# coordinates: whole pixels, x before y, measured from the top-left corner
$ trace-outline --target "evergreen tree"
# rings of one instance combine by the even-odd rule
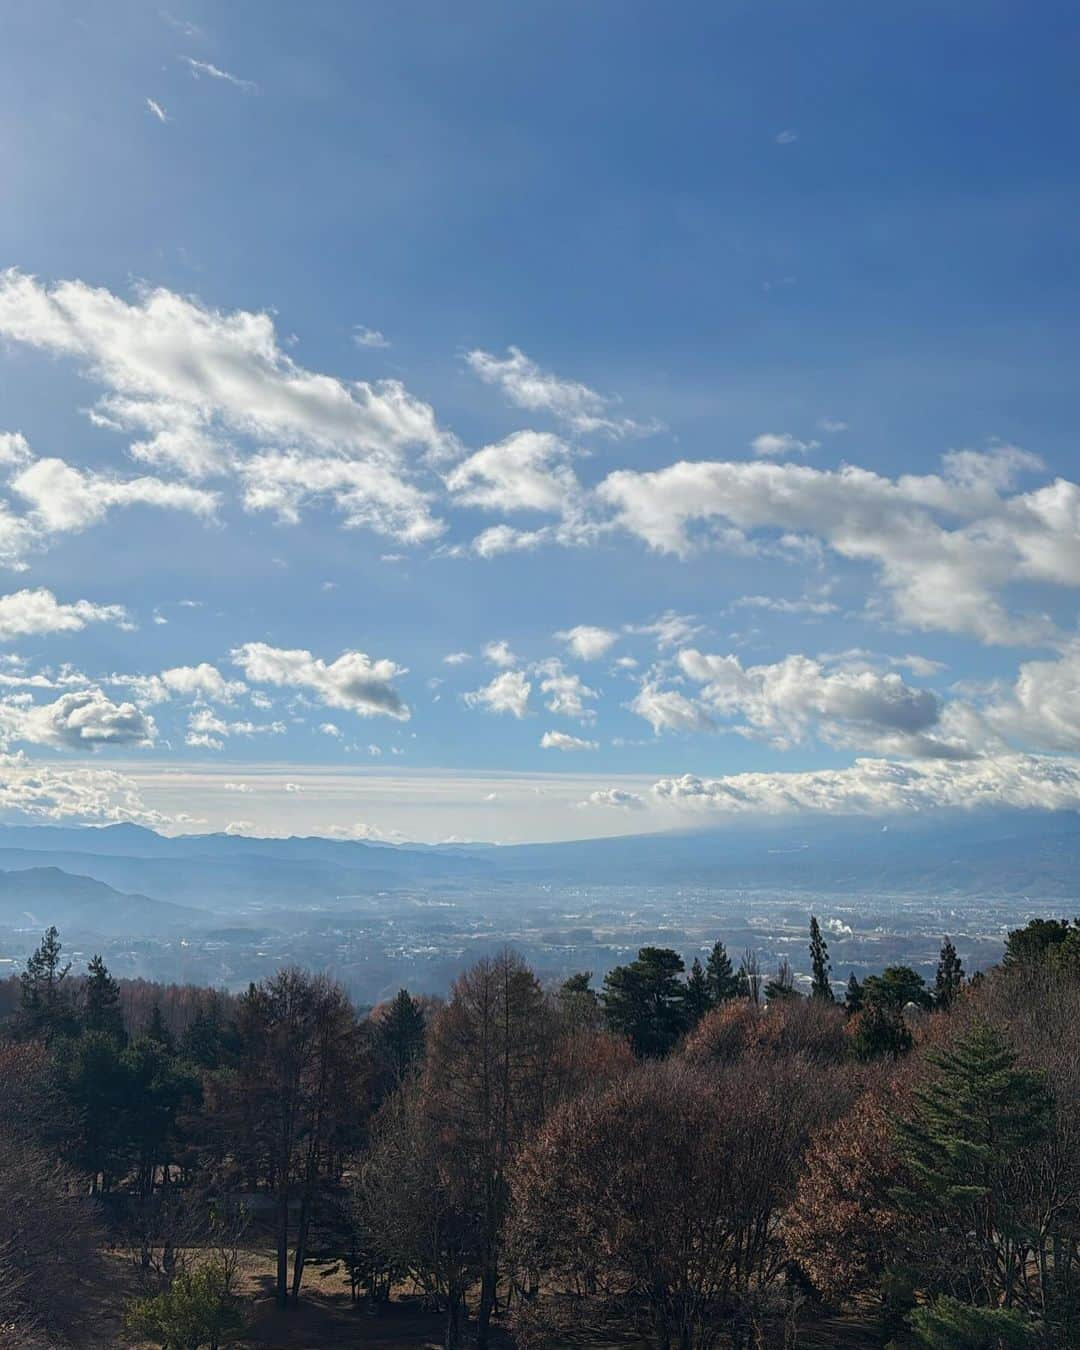
[[[776,976],[765,985],[765,997],[767,1002],[772,1002],[800,997],[794,987],[794,974],[789,962],[786,957],[779,960]]]
[[[602,1017],[599,996],[591,986],[593,971],[582,971],[569,976],[561,985],[556,996],[561,1014],[568,1024],[574,1027],[596,1029],[599,1025]]]
[[[1052,1100],[1044,1075],[1019,1067],[1017,1057],[994,1028],[978,1022],[950,1047],[927,1057],[934,1076],[916,1092],[910,1118],[896,1125],[896,1138],[907,1181],[893,1192],[894,1202],[913,1224],[909,1242],[924,1278],[931,1276],[931,1292],[942,1293],[978,1309],[997,1309],[1011,1301],[1023,1280],[1029,1252],[1031,1180],[1022,1167],[1026,1157],[1050,1136]]]
[[[886,968],[881,975],[870,975],[865,978],[862,988],[864,1002],[868,1005],[877,1005],[898,1013],[910,1002],[925,1009],[930,1006],[931,999],[921,976],[909,966],[894,965]]]
[[[131,1082],[122,1055],[121,1040],[103,1030],[87,1030],[58,1057],[58,1077],[61,1091],[71,1116],[78,1123],[67,1151],[69,1161],[90,1175],[91,1194],[110,1191],[113,1182],[127,1173],[130,1159],[129,1132],[126,1116],[130,1103]]]
[[[70,970],[70,962],[62,964],[62,946],[56,926],[51,926],[45,933],[39,946],[27,960],[26,967],[20,978],[20,1031],[27,1036],[42,1036],[48,1041],[57,1035],[70,1034],[77,1029],[70,997],[65,982]]]
[[[207,1069],[219,1069],[225,1061],[228,1054],[234,1048],[235,1033],[226,1022],[219,1000],[215,998],[204,1007],[200,1007],[180,1039],[180,1054],[192,1063]]]
[[[143,1034],[144,1038],[159,1045],[169,1055],[175,1053],[175,1044],[174,1039],[165,1022],[159,1003],[155,1002],[152,1008],[149,1022]]]
[[[652,947],[642,947],[636,960],[628,965],[614,968],[605,978],[602,999],[605,1015],[612,1031],[628,1038],[636,1054],[642,1057],[660,1057],[671,1049],[686,1026],[685,987],[678,977],[685,970],[682,958],[674,950]]]
[[[1002,964],[1007,967],[1032,966],[1045,963],[1052,951],[1068,937],[1071,925],[1065,920],[1035,918],[1024,927],[1010,931],[1007,937]]]
[[[960,959],[950,938],[946,937],[941,948],[934,989],[934,1002],[937,1007],[946,1010],[951,1007],[959,993],[965,977]]]
[[[920,1344],[934,1350],[1003,1350],[1007,1348],[1031,1346],[1035,1343],[1034,1330],[1029,1319],[1016,1309],[975,1307],[946,1296],[939,1296],[912,1313],[908,1320]]]
[[[695,958],[692,964],[690,973],[687,978],[685,990],[685,1011],[687,1030],[696,1025],[712,1006],[706,974],[699,959]]]
[[[900,1009],[885,1003],[871,1001],[864,1004],[861,1010],[853,1016],[850,1025],[852,1036],[852,1048],[857,1058],[867,1061],[887,1056],[896,1057],[905,1054],[912,1048],[913,1039]]]
[[[810,937],[809,948],[811,959],[812,983],[811,996],[830,1002],[835,1001],[830,979],[831,969],[827,944],[823,936],[816,916],[810,915]]]
[[[403,987],[398,993],[378,1025],[376,1035],[379,1058],[396,1085],[402,1083],[412,1069],[422,1061],[425,1045],[425,1020],[422,1008]]]
[[[845,1010],[850,1016],[858,1013],[863,1007],[864,1002],[863,989],[853,971],[847,984],[844,1005]]]
[[[739,995],[739,981],[733,969],[732,963],[723,943],[719,940],[714,943],[706,962],[705,975],[710,999],[713,1006],[735,998]]]
[[[84,997],[83,1026],[87,1032],[103,1034],[122,1043],[125,1037],[120,1001],[119,987],[110,974],[101,956],[96,954],[89,963]]]

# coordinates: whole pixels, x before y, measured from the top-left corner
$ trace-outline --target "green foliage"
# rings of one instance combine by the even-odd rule
[[[934,1002],[937,1007],[946,1010],[952,1006],[961,990],[965,977],[961,961],[951,940],[947,936],[941,947],[934,988]]]
[[[712,1006],[706,974],[699,959],[695,957],[685,987],[685,1013],[687,1030],[696,1025]]]
[[[773,1002],[794,999],[799,997],[794,985],[794,973],[786,957],[780,959],[775,977],[768,982],[765,988],[765,997],[767,1002]]]
[[[835,1001],[830,978],[831,972],[827,943],[823,937],[817,917],[811,914],[809,951],[811,958],[812,984],[811,996],[830,1002]]]
[[[155,1296],[136,1300],[129,1310],[126,1320],[127,1329],[135,1334],[149,1339],[164,1350],[216,1350],[224,1337],[239,1329],[242,1319],[229,1289],[227,1275],[221,1262],[211,1260],[192,1272],[179,1274],[167,1290]]]
[[[1067,920],[1045,919],[1037,918],[1030,921],[1025,927],[1009,931],[1002,963],[1007,967],[1036,966],[1046,962],[1051,952],[1068,938],[1071,926]]]
[[[378,1024],[376,1034],[377,1048],[381,1062],[395,1083],[401,1083],[423,1057],[425,1046],[425,1018],[420,1004],[411,997],[406,989],[401,989]]]
[[[20,978],[20,1010],[18,1025],[20,1033],[27,1038],[38,1037],[50,1041],[56,1036],[73,1034],[77,1029],[77,1022],[68,989],[65,982],[70,970],[70,963],[62,964],[62,947],[56,927],[52,926],[45,933],[39,946],[27,961],[25,969]]]
[[[850,1015],[857,1014],[863,1007],[864,1003],[863,988],[853,971],[847,984],[844,1005],[845,1011]]]
[[[890,1005],[878,1002],[868,1002],[853,1017],[851,1022],[853,1051],[857,1059],[868,1061],[888,1056],[895,1057],[905,1054],[912,1048],[913,1039],[900,1010]]]
[[[881,975],[866,976],[862,986],[864,1004],[899,1012],[910,1002],[925,1009],[930,1006],[930,997],[922,977],[910,967],[902,965],[893,965],[885,969]]]
[[[602,1000],[605,1016],[613,1032],[628,1038],[636,1054],[642,1057],[658,1057],[668,1053],[686,1027],[685,987],[678,977],[685,971],[682,958],[672,949],[642,947],[636,961],[614,969],[605,977]]]
[[[101,956],[96,954],[89,963],[85,991],[82,1021],[86,1032],[102,1034],[121,1043],[125,1037],[118,985],[109,973]]]
[[[721,941],[716,941],[707,959],[705,973],[710,999],[713,1006],[735,998],[739,992],[739,981],[724,945]]]
[[[1029,1319],[1015,1309],[974,1307],[947,1296],[941,1296],[912,1312],[909,1321],[919,1344],[933,1350],[1003,1350],[1007,1347],[1023,1347],[1033,1344],[1034,1334]]]

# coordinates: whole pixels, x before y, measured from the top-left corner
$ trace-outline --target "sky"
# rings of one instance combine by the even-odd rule
[[[1077,212],[1079,22],[1071,5],[1052,3],[640,3],[636,0],[183,2],[8,0],[0,20],[0,819],[403,840],[541,840],[672,829],[771,813],[959,810],[991,805],[1075,810],[1080,801],[1080,543]]]

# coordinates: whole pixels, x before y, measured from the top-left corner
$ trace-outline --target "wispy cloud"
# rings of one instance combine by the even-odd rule
[[[210,63],[202,61],[186,56],[179,57],[189,68],[193,78],[198,79],[204,76],[216,80],[228,83],[246,93],[256,93],[258,89],[256,82],[241,78]]]
[[[145,102],[147,110],[162,123],[166,123],[170,120],[163,106],[151,98],[147,98]]]
[[[775,457],[789,455],[795,453],[804,454],[818,448],[820,444],[817,440],[803,441],[787,433],[764,433],[754,438],[750,445],[754,454],[760,457]]]
[[[799,138],[798,132],[790,128],[779,131],[774,138],[774,142],[778,145],[784,146],[795,143]]]
[[[358,324],[353,331],[353,340],[358,346],[379,349],[388,348],[391,344],[381,331]]]

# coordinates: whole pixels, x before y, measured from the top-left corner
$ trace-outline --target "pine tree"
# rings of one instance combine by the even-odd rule
[[[378,1025],[377,1039],[380,1058],[396,1085],[402,1083],[413,1067],[419,1064],[423,1057],[425,1045],[425,1020],[422,1008],[403,987],[398,993]]]
[[[934,1072],[928,1083],[915,1092],[911,1116],[897,1125],[897,1144],[906,1174],[906,1184],[893,1192],[894,1202],[913,1222],[913,1247],[924,1270],[939,1264],[938,1290],[974,1307],[997,1308],[1019,1287],[1028,1257],[1030,1182],[1018,1164],[1050,1135],[1052,1100],[1044,1075],[1019,1067],[1017,1057],[998,1033],[986,1023],[977,1023],[949,1048],[927,1057]]]
[[[864,1000],[862,987],[853,971],[847,984],[844,1005],[845,1010],[850,1016],[862,1011]]]
[[[20,979],[21,1004],[19,1022],[21,1032],[27,1036],[44,1036],[47,1041],[57,1035],[68,1034],[76,1030],[72,1007],[65,982],[71,968],[70,963],[61,964],[62,944],[56,927],[52,926],[44,933],[41,943],[28,960]]]
[[[936,974],[934,993],[934,1000],[937,1007],[946,1010],[951,1007],[959,993],[965,977],[960,959],[950,938],[946,937],[941,948]]]
[[[678,977],[685,971],[682,958],[674,950],[644,946],[633,963],[612,969],[605,978],[602,997],[605,1015],[612,1030],[628,1038],[636,1054],[643,1057],[663,1057],[673,1046],[686,1026],[685,987]]]
[[[714,943],[706,962],[705,975],[709,996],[713,1006],[737,997],[739,993],[739,981],[733,969],[732,963],[723,943],[719,940]]]
[[[175,1053],[175,1045],[173,1037],[166,1024],[159,1003],[155,1002],[152,1007],[150,1019],[144,1033],[145,1039],[154,1042],[163,1048],[170,1055]]]
[[[831,969],[827,944],[823,936],[816,916],[810,915],[810,939],[809,948],[811,959],[812,981],[811,996],[830,1002],[835,1001],[830,979]]]
[[[686,983],[685,996],[685,1007],[687,1030],[696,1025],[712,1006],[706,974],[699,959],[695,957]]]
[[[768,982],[765,987],[765,997],[767,1002],[772,1002],[797,998],[799,996],[794,986],[794,974],[789,961],[785,957],[780,959],[775,977]]]
[[[988,1347],[1004,1350],[1008,1347],[1025,1347],[1035,1344],[1034,1331],[1029,1319],[1016,1309],[975,1307],[948,1296],[939,1296],[927,1304],[916,1309],[909,1317],[909,1322],[920,1343],[930,1350],[984,1350]]]
[[[123,1019],[120,1004],[119,987],[110,974],[101,956],[96,954],[89,963],[83,1013],[83,1024],[86,1031],[100,1033],[119,1041],[124,1039]]]

